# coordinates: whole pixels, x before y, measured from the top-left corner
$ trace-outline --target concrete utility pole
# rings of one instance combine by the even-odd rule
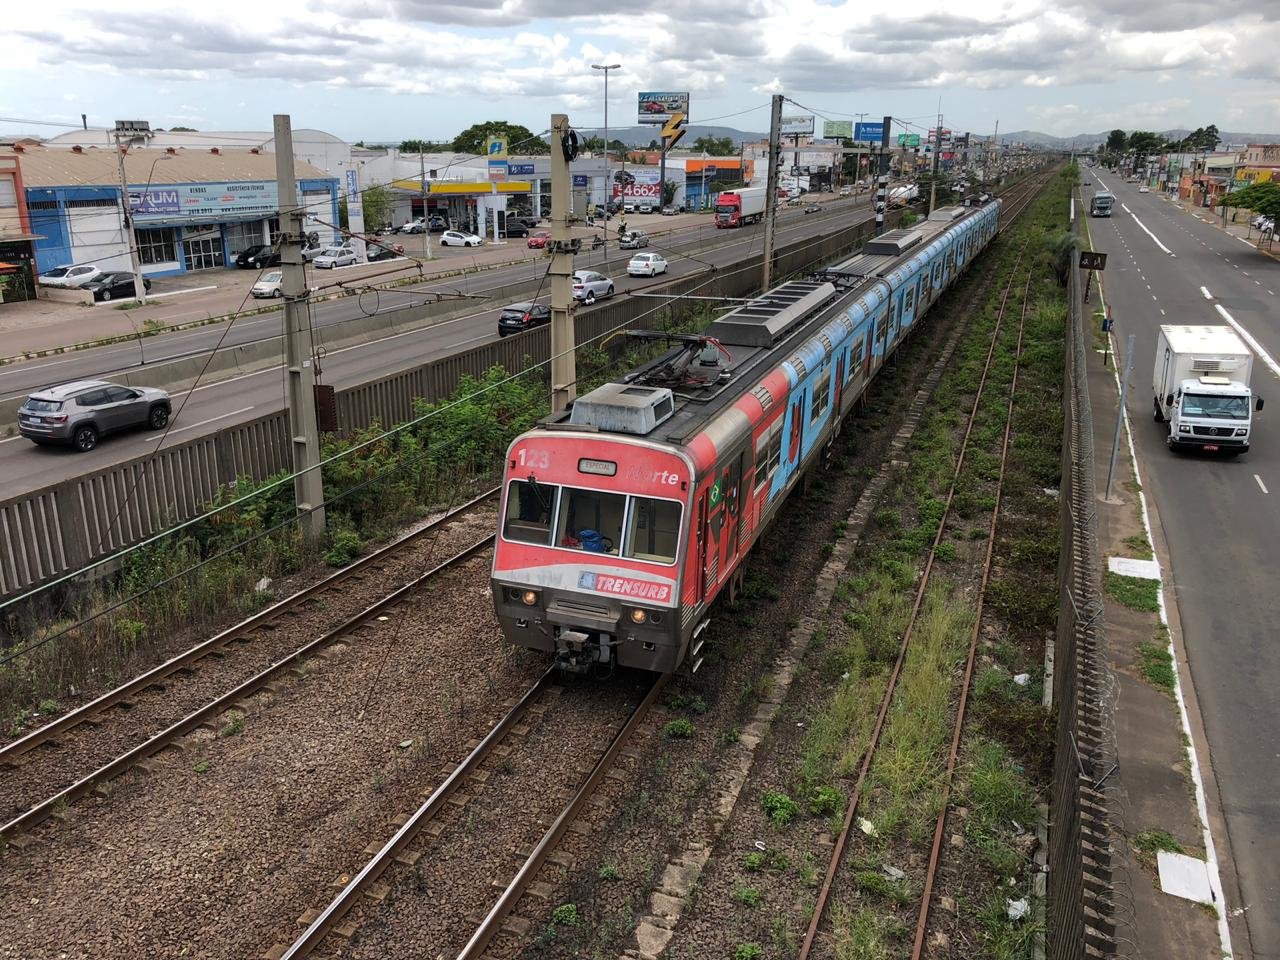
[[[780,135],[781,119],[784,97],[778,93],[772,96],[772,104],[768,150],[767,189],[765,214],[762,291],[767,291],[771,286],[771,274],[777,204],[778,180],[778,168],[780,160]]]
[[[888,146],[892,120],[892,116],[884,116],[883,122],[880,154],[877,167],[876,224],[877,235],[883,231],[888,198],[889,168],[889,151]]]
[[[129,195],[124,160],[125,153],[127,149],[121,142],[121,133],[117,131],[115,137],[123,216],[134,282],[135,297],[141,305],[147,305],[145,285],[141,272],[134,218],[129,203]]]
[[[935,135],[934,154],[932,169],[929,209],[930,214],[934,211],[936,198],[936,186],[939,173],[942,148],[942,118],[939,114]]]
[[[421,197],[424,222],[427,228],[424,233],[425,243],[425,259],[431,259],[430,218],[427,205],[428,189],[426,178],[425,161],[424,154],[420,151],[420,177]]]
[[[571,185],[569,161],[562,146],[570,128],[567,114],[553,114],[551,118],[551,182],[552,200],[551,223],[551,261],[549,272],[551,279],[551,321],[550,325],[551,381],[551,408],[553,413],[563,411],[576,396],[575,333],[572,310],[572,281],[574,257],[571,240]]]
[[[603,260],[607,262],[608,216],[608,208],[612,198],[612,184],[610,178],[609,134],[608,113],[608,79],[610,70],[619,69],[622,65],[616,63],[612,64],[592,64],[590,68],[604,72],[604,147],[605,199],[605,223],[603,231],[604,245],[602,249]]]
[[[304,539],[315,540],[323,536],[325,525],[318,431],[314,394],[314,347],[305,301],[307,294],[301,244],[305,233],[304,213],[298,205],[290,115],[274,115],[274,130],[281,236],[281,265],[288,386],[287,395],[290,428],[292,433],[292,461],[296,506]]]

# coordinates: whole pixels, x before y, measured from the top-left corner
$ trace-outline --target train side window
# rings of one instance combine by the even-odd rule
[[[782,436],[782,422],[780,418],[765,435],[761,436],[757,442],[756,449],[756,464],[755,487],[757,492],[771,481],[780,463]]]
[[[604,491],[565,487],[562,492],[555,545],[589,552],[618,554],[622,545],[623,523],[627,498],[623,495]]]
[[[667,564],[675,563],[680,530],[681,504],[671,501],[640,497],[632,497],[624,556],[636,559]]]
[[[914,285],[913,287],[908,288],[905,295],[905,303],[903,309],[904,312],[909,314],[913,310],[914,304]]]
[[[552,522],[558,487],[524,480],[513,480],[509,486],[503,529],[503,536],[508,540],[550,546]]]
[[[830,391],[831,371],[829,365],[815,382],[812,395],[810,416],[811,424],[816,423],[825,413],[830,403]]]
[[[855,343],[851,351],[850,370],[851,377],[855,370],[860,370],[865,360],[865,339],[859,338]]]

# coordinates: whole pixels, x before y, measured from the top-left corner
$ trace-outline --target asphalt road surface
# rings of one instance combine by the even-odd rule
[[[340,388],[364,382],[496,339],[497,318],[503,303],[485,304],[468,315],[366,343],[329,351],[324,360],[324,382]],[[92,453],[76,454],[64,447],[37,447],[21,436],[0,441],[0,499],[6,499],[64,479],[137,457],[155,449],[164,433],[145,431],[104,437]],[[283,366],[278,366],[172,394],[178,412],[165,443],[178,443],[285,407]],[[106,377],[138,365],[136,342],[0,368],[0,396],[23,395],[40,386],[87,377]],[[705,248],[679,252],[668,249],[681,243],[680,235],[653,240],[646,251],[663,253],[670,262],[669,277],[645,278],[613,277],[618,294],[663,284],[667,279],[704,269],[708,263],[723,267],[761,252],[762,224],[733,230],[704,231]],[[544,274],[545,262],[534,261],[486,271],[473,277],[459,277],[379,293],[379,310],[430,299],[423,293],[461,290],[473,294]],[[838,201],[816,214],[791,209],[779,212],[778,245],[837,230],[871,216],[864,197],[860,202]],[[226,328],[221,324],[146,339],[147,361],[186,356],[212,349]],[[235,322],[224,346],[279,335],[282,313],[275,311]],[[313,312],[315,326],[330,326],[362,315],[361,298],[354,297],[318,304]],[[578,256],[577,267],[589,270],[602,259],[600,250]]]
[[[1280,263],[1153,193],[1146,194],[1106,173],[1102,179],[1090,172],[1086,177],[1117,195],[1113,217],[1089,219],[1095,249],[1107,251],[1106,291],[1121,346],[1130,332],[1136,334],[1135,363],[1127,400],[1146,491],[1154,498],[1170,553],[1171,575],[1197,700],[1201,709],[1230,848],[1221,851],[1229,909],[1245,911],[1231,924],[1236,955],[1277,960],[1280,955],[1280,764],[1280,646],[1277,642],[1280,594],[1276,587],[1280,542],[1280,476],[1280,365]],[[1153,422],[1151,385],[1157,330],[1161,323],[1234,325],[1256,343],[1252,384],[1269,405],[1256,419],[1250,452],[1232,461],[1209,455],[1177,455],[1165,448],[1166,425]],[[1233,860],[1240,901],[1233,903],[1228,856]]]

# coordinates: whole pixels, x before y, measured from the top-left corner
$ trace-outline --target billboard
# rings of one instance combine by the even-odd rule
[[[846,138],[853,138],[853,121],[837,121],[825,120],[823,127],[823,139]]]
[[[664,124],[676,113],[688,115],[689,107],[689,92],[639,92],[638,97],[638,124]]]
[[[898,146],[906,148],[916,148],[920,146],[920,136],[917,134],[908,134],[904,133],[897,135],[897,142]]]
[[[626,172],[628,180],[625,184],[617,182],[616,178],[612,185],[611,196],[615,198],[636,199],[649,199],[656,203],[660,201],[661,196],[660,181],[660,171],[656,169],[628,168]]]
[[[277,184],[272,180],[152,186],[143,188],[130,187],[128,193],[131,212],[139,218],[180,216],[190,218],[212,218],[224,216],[235,218],[263,218],[275,216],[278,209]]]
[[[881,143],[884,133],[884,124],[882,120],[878,122],[860,122],[856,124],[854,136],[854,140],[861,142],[866,142]]]
[[[783,115],[781,119],[780,133],[785,136],[804,135],[813,135],[815,128],[815,121],[813,115],[795,115],[789,116]]]
[[[509,162],[508,167],[511,176],[532,176],[535,172],[535,164],[532,162]]]

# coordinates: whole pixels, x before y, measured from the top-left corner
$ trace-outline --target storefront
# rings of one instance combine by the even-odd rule
[[[142,272],[151,277],[234,267],[236,256],[250,246],[275,242],[280,232],[274,156],[251,150],[187,154],[183,151],[132,150],[125,155],[128,210],[132,217]],[[52,150],[27,147],[22,154],[26,197],[36,241],[35,255],[40,272],[63,264],[92,263],[106,269],[131,270],[125,214],[119,183],[119,166],[113,150]],[[297,188],[312,229],[327,236],[338,219],[338,180],[299,162]]]

